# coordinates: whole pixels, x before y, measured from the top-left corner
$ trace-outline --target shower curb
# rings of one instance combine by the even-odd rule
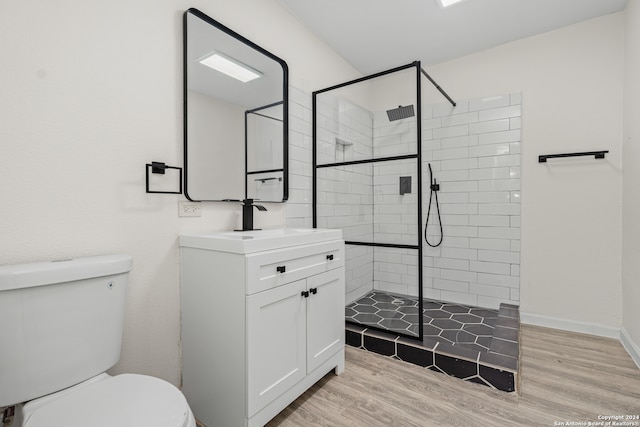
[[[491,388],[507,392],[519,392],[520,324],[518,306],[502,303],[498,311],[498,315],[489,350],[484,352],[463,348],[430,338],[426,338],[422,341],[348,322],[345,328],[347,344],[365,350],[410,363],[464,380],[484,385]]]

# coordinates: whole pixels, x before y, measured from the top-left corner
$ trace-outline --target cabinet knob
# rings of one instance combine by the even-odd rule
[[[276,269],[278,273],[285,273],[286,269],[286,266],[277,266]]]
[[[303,298],[308,298],[309,296],[309,292],[307,291],[302,291],[301,294],[301,296],[305,297]]]
[[[309,291],[310,293],[315,295],[316,293],[317,295],[317,288],[310,288]]]
[[[329,260],[329,261],[334,259],[334,255],[332,254],[328,254],[330,255],[326,255],[326,259]]]

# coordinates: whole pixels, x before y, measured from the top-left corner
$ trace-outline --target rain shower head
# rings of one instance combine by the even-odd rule
[[[387,114],[390,121],[394,121],[411,117],[415,116],[413,105],[407,106],[398,106],[398,108],[387,110]]]

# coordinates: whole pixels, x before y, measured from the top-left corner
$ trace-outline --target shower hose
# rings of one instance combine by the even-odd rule
[[[427,244],[431,247],[438,247],[442,243],[443,239],[443,230],[440,213],[438,198],[439,185],[433,177],[432,169],[430,164],[428,164],[429,171],[430,177],[430,193],[428,209],[424,232],[424,237]],[[429,242],[427,234],[427,229],[429,221],[431,208],[432,204],[432,199],[435,194],[435,203],[440,231],[440,238],[438,242],[433,244]]]

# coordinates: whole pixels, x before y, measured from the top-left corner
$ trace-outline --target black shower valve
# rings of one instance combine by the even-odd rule
[[[438,184],[437,183],[435,179],[434,179],[432,184],[430,185],[430,189],[433,191],[439,191],[440,189],[440,185]]]

